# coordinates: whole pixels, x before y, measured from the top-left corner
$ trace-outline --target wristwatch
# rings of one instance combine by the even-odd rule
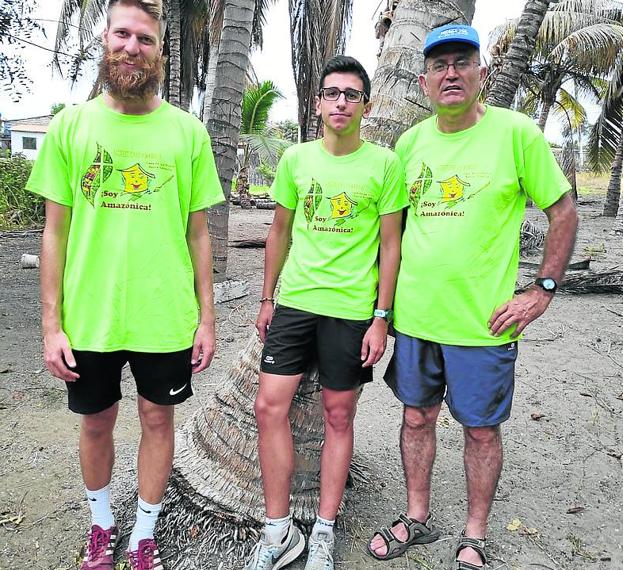
[[[379,308],[375,309],[373,313],[373,317],[376,317],[381,318],[385,320],[389,323],[393,320],[393,310],[389,309],[377,309]]]
[[[534,283],[541,288],[547,292],[553,294],[557,289],[558,285],[555,279],[548,277],[544,277],[540,278],[536,278]]]

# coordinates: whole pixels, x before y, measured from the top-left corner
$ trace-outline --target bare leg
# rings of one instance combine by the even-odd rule
[[[110,483],[114,461],[114,452],[113,433],[118,411],[118,403],[114,403],[110,408],[95,414],[83,415],[81,420],[79,444],[79,455],[83,479],[87,489],[94,491],[101,489]]]
[[[324,407],[325,435],[321,459],[321,479],[319,516],[328,520],[334,520],[336,516],[343,496],[352,457],[354,436],[353,431],[353,423],[355,415],[358,390],[339,391],[323,388],[322,394]]]
[[[138,395],[138,409],[142,432],[139,448],[138,463],[139,496],[145,501],[152,504],[160,503],[163,497],[171,470],[173,458],[174,444],[174,406],[166,406],[153,403]]]
[[[486,536],[488,517],[495,494],[503,462],[503,456],[501,434],[499,425],[489,427],[464,427],[465,445],[464,460],[466,476],[468,503],[468,513],[465,534],[469,537],[482,538]],[[477,565],[482,565],[482,561],[477,553],[471,548],[465,548],[459,555],[459,559]]]
[[[292,400],[303,375],[288,376],[260,373],[259,388],[254,407],[259,432],[258,447],[266,511],[266,516],[270,518],[281,518],[287,516],[289,512],[290,486],[294,465],[294,453],[292,435],[288,415]]]
[[[401,453],[407,488],[407,516],[421,522],[425,521],[429,513],[430,501],[431,478],[436,452],[436,422],[442,404],[426,408],[405,407],[400,441]],[[377,537],[371,542],[371,548],[378,554],[382,556],[388,551],[383,538]],[[404,524],[400,523],[391,529],[398,540],[404,541],[408,536]]]

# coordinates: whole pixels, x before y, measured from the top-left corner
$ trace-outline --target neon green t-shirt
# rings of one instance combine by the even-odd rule
[[[395,149],[405,167],[410,203],[402,246],[402,257],[395,298],[395,328],[410,336],[451,345],[475,346],[498,345],[508,343],[515,327],[498,337],[491,336],[487,323],[495,309],[512,298],[518,269],[520,228],[528,195],[541,210],[551,206],[571,189],[541,132],[531,119],[519,113],[489,106],[483,118],[471,128],[452,134],[441,133],[436,126],[436,115],[407,130],[399,139]]]
[[[65,109],[52,120],[26,188],[52,201],[72,208],[63,283],[62,323],[72,348],[102,352],[129,350],[147,352],[170,352],[191,347],[198,320],[198,307],[194,287],[194,274],[186,236],[189,214],[216,204],[224,199],[206,129],[199,120],[165,102],[147,115],[126,115],[110,110],[99,97],[87,103]]]
[[[408,205],[402,165],[394,152],[365,141],[356,152],[343,156],[334,156],[327,152],[320,140],[289,147],[280,161],[271,191],[274,200],[287,209],[295,210],[292,231],[292,243],[288,258],[283,268],[279,303],[285,306],[331,317],[358,320],[371,319],[377,294],[380,216],[399,211]]]

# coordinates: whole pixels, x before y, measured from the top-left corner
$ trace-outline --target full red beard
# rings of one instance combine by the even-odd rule
[[[125,51],[113,52],[106,50],[100,62],[99,69],[99,76],[101,84],[113,97],[124,100],[137,100],[146,99],[158,93],[160,87],[164,79],[164,68],[165,58],[160,54],[154,61],[148,61],[142,56],[129,56]],[[122,63],[133,62],[135,69],[128,71],[122,67]]]

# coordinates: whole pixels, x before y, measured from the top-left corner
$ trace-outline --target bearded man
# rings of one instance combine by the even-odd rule
[[[161,0],[110,0],[103,39],[104,53],[99,69],[104,94],[84,104],[65,109],[53,119],[26,188],[46,198],[46,222],[42,241],[41,272],[42,323],[45,361],[49,372],[67,383],[69,409],[81,415],[79,455],[92,520],[82,570],[111,570],[118,532],[110,504],[109,488],[114,460],[113,431],[118,411],[122,367],[128,362],[137,385],[141,437],[138,454],[138,510],[127,553],[130,569],[163,569],[153,533],[171,468],[174,445],[174,407],[192,395],[191,376],[207,368],[216,349],[212,285],[211,251],[205,209],[223,200],[208,134],[199,120],[161,100],[158,94],[163,77],[162,51],[164,30]]]

